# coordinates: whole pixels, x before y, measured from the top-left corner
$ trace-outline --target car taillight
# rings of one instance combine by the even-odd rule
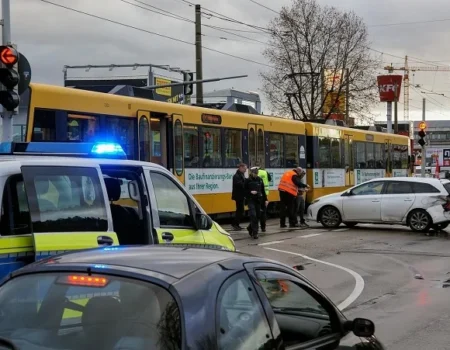
[[[58,280],[58,283],[62,284],[66,284],[76,286],[100,287],[105,287],[109,282],[110,281],[106,278],[101,276],[95,276],[75,275],[66,275],[68,276],[64,276]]]

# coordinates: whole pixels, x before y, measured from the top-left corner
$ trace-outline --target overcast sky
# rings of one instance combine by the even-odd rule
[[[32,81],[63,85],[63,65],[148,63],[169,65],[195,71],[194,21],[195,9],[184,0],[51,0],[48,1],[138,28],[139,30],[95,18],[37,0],[11,0],[12,32],[13,42],[18,44],[19,51],[26,55],[32,66]],[[450,66],[450,19],[450,0],[395,0],[339,0],[318,0],[323,4],[332,4],[343,10],[352,10],[364,19],[369,27],[371,47],[385,54],[373,53],[385,63],[403,66],[404,62],[401,56],[410,55],[410,66]],[[202,18],[203,24],[225,28],[230,32],[248,38],[243,38],[203,26],[203,74],[205,78],[248,74],[249,78],[205,84],[204,91],[232,87],[241,90],[260,91],[261,84],[259,74],[266,62],[261,54],[268,36],[251,27],[220,19],[217,15],[209,16],[210,10],[248,24],[263,27],[277,14],[248,0],[191,0],[201,4],[205,14]],[[410,77],[411,83],[420,84],[423,88],[411,89],[410,120],[421,119],[422,91],[434,91],[445,96],[427,94],[429,119],[445,119],[450,117],[450,72],[417,72]],[[288,5],[291,0],[258,0],[258,2],[277,11],[284,5]],[[88,73],[69,70],[69,76],[100,76],[108,74],[108,70],[92,70]],[[162,9],[166,15],[174,14],[185,19],[169,17],[145,10],[143,2]],[[129,69],[112,71],[118,75],[146,74],[146,70],[136,71]],[[430,20],[435,22],[387,26],[379,25]],[[379,103],[380,120],[385,119],[385,105]],[[148,33],[154,32],[186,42],[176,41]],[[206,48],[241,57],[241,59],[210,51]],[[403,105],[399,105],[399,119],[403,120]],[[263,99],[263,111],[269,110]],[[163,75],[169,75],[163,71],[155,71]]]

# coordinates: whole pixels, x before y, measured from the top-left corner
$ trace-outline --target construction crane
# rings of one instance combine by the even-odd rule
[[[409,76],[410,72],[422,71],[435,72],[450,72],[450,66],[409,66],[408,61],[408,56],[405,56],[405,63],[403,67],[399,67],[387,66],[383,68],[390,73],[392,73],[395,71],[404,71],[403,83],[404,81],[404,120],[409,121],[409,89],[410,85],[409,80]]]

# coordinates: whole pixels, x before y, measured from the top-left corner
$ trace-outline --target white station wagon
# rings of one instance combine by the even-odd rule
[[[311,220],[318,221],[326,228],[334,228],[343,223],[349,227],[353,227],[360,223],[399,224],[409,226],[413,231],[426,232],[430,229],[445,229],[450,222],[450,213],[445,213],[442,206],[450,194],[450,181],[444,179],[404,177],[396,177],[394,178],[380,178],[371,180],[353,187],[345,191],[321,197],[312,202],[308,209],[308,215]]]

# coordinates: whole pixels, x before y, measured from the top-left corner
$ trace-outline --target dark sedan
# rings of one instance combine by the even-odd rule
[[[85,349],[101,350],[118,349],[202,349],[231,350],[284,349],[384,349],[375,337],[373,322],[363,319],[347,320],[325,295],[296,270],[277,262],[262,258],[212,249],[170,246],[152,246],[148,247],[110,247],[65,254],[41,261],[13,273],[0,284],[0,347],[25,350],[64,349],[78,350]]]

